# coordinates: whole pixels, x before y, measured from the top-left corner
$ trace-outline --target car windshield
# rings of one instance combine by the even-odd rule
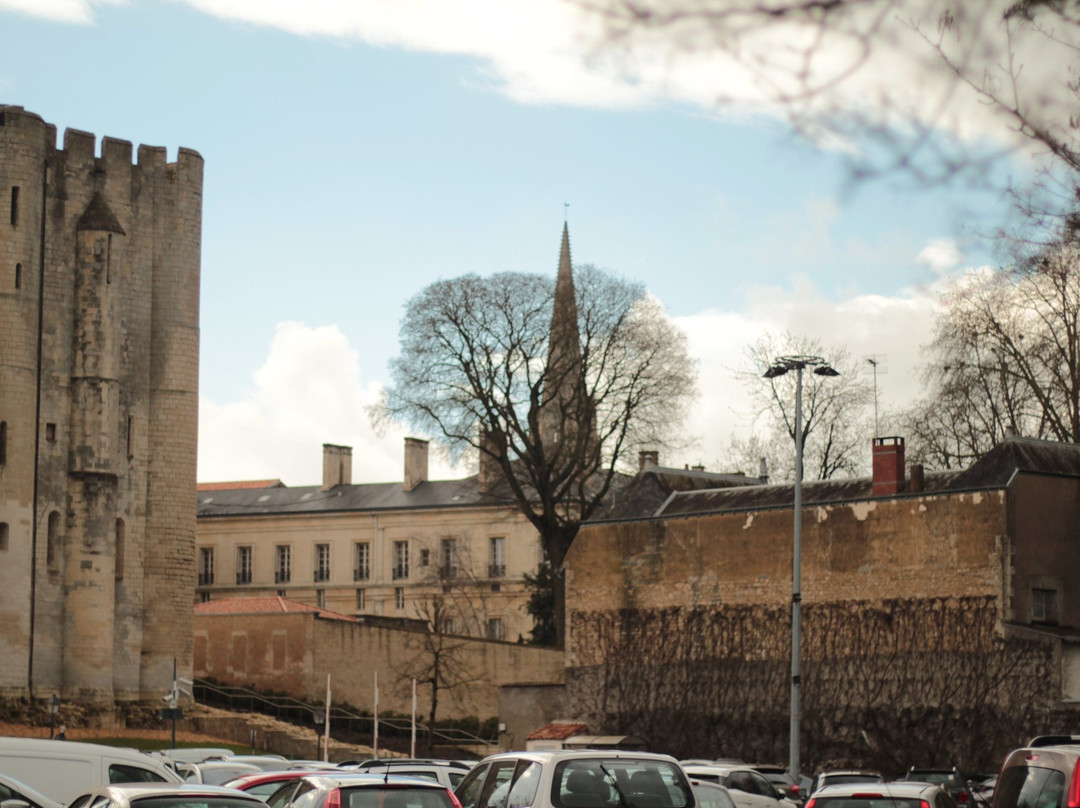
[[[450,795],[445,789],[439,788],[380,787],[376,788],[370,787],[343,788],[340,790],[341,798],[341,808],[454,808]]]
[[[557,766],[553,780],[551,799],[555,808],[686,808],[693,805],[694,799],[685,780],[674,764],[659,760],[638,760],[630,758],[598,759],[569,760]]]
[[[171,796],[151,796],[135,800],[131,803],[133,808],[259,808],[259,803],[249,799],[236,798],[225,795],[220,796],[198,795],[175,795]]]
[[[1063,773],[1056,770],[1038,767],[1015,766],[1006,768],[999,778],[994,797],[994,805],[1009,808],[1060,808],[1064,803],[1066,781]]]
[[[921,798],[892,798],[885,796],[880,796],[868,798],[860,798],[852,796],[845,797],[830,797],[818,798],[814,804],[814,808],[920,808],[922,802]]]

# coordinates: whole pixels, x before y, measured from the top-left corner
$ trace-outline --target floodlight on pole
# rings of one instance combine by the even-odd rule
[[[803,370],[812,366],[814,374],[825,377],[834,377],[840,375],[823,357],[799,355],[778,357],[763,375],[768,379],[774,379],[784,375],[791,370],[796,370],[795,427],[795,463],[792,586],[791,649],[791,685],[789,759],[789,774],[798,780],[800,772],[801,668],[800,640],[801,636],[801,550],[802,516],[803,441],[802,428],[802,394]]]

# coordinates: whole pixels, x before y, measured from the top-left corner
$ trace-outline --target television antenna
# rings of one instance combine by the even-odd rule
[[[878,393],[878,387],[877,380],[879,374],[887,374],[888,368],[887,361],[887,355],[883,354],[872,354],[863,356],[863,358],[873,375],[874,403],[874,437],[880,437],[879,422]]]

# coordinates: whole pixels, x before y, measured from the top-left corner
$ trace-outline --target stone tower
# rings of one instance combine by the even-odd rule
[[[104,137],[98,157],[93,134],[67,129],[61,150],[56,148],[56,128],[18,106],[0,106],[0,695],[59,696],[88,702],[156,698],[172,688],[174,657],[184,676],[190,676],[195,529],[202,157],[184,148],[170,164],[163,148],[140,146],[133,165],[131,143]]]

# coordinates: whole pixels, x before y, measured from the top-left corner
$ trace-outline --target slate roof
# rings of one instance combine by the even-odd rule
[[[315,612],[319,618],[358,622],[355,617],[306,604],[278,596],[263,596],[261,597],[227,598],[196,604],[193,611],[197,615],[294,613]]]
[[[1012,436],[1004,441],[967,469],[925,473],[925,487],[920,491],[904,491],[891,497],[1005,488],[1015,473],[1045,474],[1057,476],[1080,477],[1080,445]],[[596,522],[693,515],[731,511],[745,511],[793,507],[794,485],[786,483],[781,485],[749,485],[701,490],[676,491],[655,508],[647,510],[656,500],[647,490],[640,502],[591,521]],[[803,482],[802,490],[804,506],[873,499],[871,477],[853,479]]]
[[[631,480],[620,486],[613,486],[610,507],[601,511],[590,521],[601,521],[639,518],[652,515],[677,491],[707,491],[757,485],[761,482],[758,478],[748,477],[742,474],[724,474],[695,469],[681,469],[658,466],[646,466]]]
[[[459,507],[500,507],[515,506],[512,499],[480,491],[477,475],[463,479],[423,482],[410,491],[405,491],[401,482],[384,483],[342,484],[324,492],[320,486],[199,490],[197,516],[201,518],[247,515],[275,515],[291,513],[317,513]]]

